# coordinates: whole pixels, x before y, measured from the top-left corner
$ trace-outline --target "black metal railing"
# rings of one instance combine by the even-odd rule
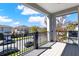
[[[41,46],[47,43],[48,42],[47,37],[47,32],[44,32],[40,33],[36,32],[34,33],[29,33],[26,35],[22,34],[18,35],[17,34],[13,35],[7,34],[3,34],[1,33],[0,35],[3,35],[1,36],[0,37],[0,55],[3,56],[10,56],[8,55],[13,56],[19,56],[25,54],[23,53],[28,53],[30,51],[34,49],[37,49]]]
[[[41,32],[43,33],[39,33],[38,36],[39,36],[38,39],[38,45],[41,46],[47,43],[48,43],[47,36],[47,32]]]

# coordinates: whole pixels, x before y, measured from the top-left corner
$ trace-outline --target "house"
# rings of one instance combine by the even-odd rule
[[[12,27],[5,25],[0,25],[0,33],[12,33]]]
[[[18,26],[13,28],[12,32],[15,33],[19,34],[24,33],[22,34],[27,33],[28,33],[29,28],[27,26],[21,25],[23,26]]]

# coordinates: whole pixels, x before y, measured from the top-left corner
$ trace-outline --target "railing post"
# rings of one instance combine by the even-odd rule
[[[34,35],[34,45],[35,49],[38,49],[38,32],[35,32]]]

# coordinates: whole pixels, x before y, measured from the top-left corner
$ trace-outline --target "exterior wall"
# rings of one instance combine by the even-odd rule
[[[12,32],[16,34],[26,33],[27,31],[27,34],[29,29],[26,27],[15,27],[17,28],[13,28]]]
[[[12,32],[12,28],[8,27],[0,27],[0,33],[11,33]]]

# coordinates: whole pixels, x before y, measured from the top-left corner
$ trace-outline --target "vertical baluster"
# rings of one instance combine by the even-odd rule
[[[24,52],[24,33],[23,35],[23,54]]]
[[[34,34],[32,32],[32,36],[33,44],[33,50],[34,48]]]
[[[25,39],[26,35],[24,35],[24,44],[25,46],[26,37]],[[24,45],[24,53],[26,49],[26,48]]]
[[[10,40],[13,41],[13,37],[12,34]],[[12,44],[10,44],[10,49],[12,49]],[[11,55],[12,57],[12,54]]]
[[[8,41],[9,35],[6,35],[7,45],[7,54],[8,52],[8,48],[9,50],[8,45]]]
[[[32,32],[32,36],[33,44],[33,50],[34,48],[34,34]]]
[[[25,47],[24,47],[25,41],[25,35],[24,33],[23,42],[23,49],[24,49],[23,52],[24,54],[25,52]]]
[[[26,49],[25,45],[26,41],[25,43],[26,39],[26,35],[24,35],[24,53]]]
[[[18,39],[18,49],[20,50],[20,43],[19,36]],[[20,52],[19,50],[18,55],[20,55]]]
[[[30,41],[33,42],[32,37],[31,39],[32,34],[31,32],[29,39],[30,37]],[[30,50],[32,50],[32,46],[31,45]]]
[[[29,33],[27,36],[26,43],[29,41]],[[28,49],[28,48],[27,47],[27,49]]]
[[[32,42],[33,43],[32,33],[31,32],[30,39]],[[33,45],[32,44],[31,51],[33,49]]]
[[[22,33],[22,55],[23,53],[23,39],[24,35]]]
[[[21,41],[19,35],[18,38],[18,48],[20,51],[19,50],[18,55],[22,54],[21,53]]]
[[[29,42],[31,42],[31,38],[30,40],[31,32],[29,35]],[[31,50],[31,46],[30,45],[29,50]]]
[[[38,49],[38,32],[35,32],[34,44],[35,49]]]
[[[40,40],[39,46],[41,46],[41,41],[40,32],[39,35],[39,42]]]
[[[40,47],[42,45],[41,38],[41,33],[39,33],[40,41]]]
[[[17,36],[17,42],[16,40],[17,44],[17,49],[19,49],[18,42],[19,40]],[[19,52],[17,52],[17,57],[19,54]]]
[[[4,53],[4,42],[5,38],[3,37],[5,37],[2,33],[3,41],[3,55]]]
[[[15,43],[12,44],[14,44],[13,49],[15,49]],[[15,42],[15,37],[14,40]],[[14,55],[15,57],[15,52]]]
[[[22,53],[22,33],[21,35],[21,55]]]
[[[27,40],[28,33],[26,37],[25,35],[25,44],[26,46],[26,41],[27,43],[26,39]],[[25,52],[27,48],[25,47],[26,48],[25,50]]]

